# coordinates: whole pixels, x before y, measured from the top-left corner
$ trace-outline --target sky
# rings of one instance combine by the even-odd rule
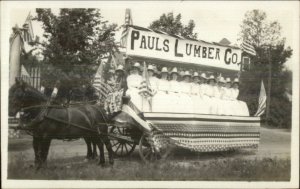
[[[174,15],[181,13],[182,17],[182,22],[187,24],[190,19],[194,20],[196,25],[194,30],[198,35],[199,39],[212,42],[219,42],[222,38],[226,38],[233,44],[237,44],[238,35],[240,31],[240,25],[247,11],[255,9],[259,9],[266,12],[268,20],[273,21],[277,20],[282,27],[281,35],[286,39],[286,46],[289,46],[293,49],[297,49],[299,40],[294,38],[299,34],[298,26],[298,10],[299,2],[295,1],[282,2],[274,1],[264,2],[266,1],[229,1],[225,2],[219,1],[174,1],[152,2],[148,1],[138,2],[132,2],[128,1],[122,2],[108,2],[104,1],[100,2],[66,2],[62,3],[56,2],[45,3],[39,2],[35,2],[29,5],[15,4],[10,12],[9,29],[17,23],[20,27],[24,22],[29,12],[35,17],[35,8],[39,7],[52,8],[54,13],[58,13],[58,8],[67,7],[73,8],[86,7],[100,8],[102,16],[111,23],[115,23],[119,25],[124,24],[125,14],[125,9],[130,7],[132,14],[133,24],[144,27],[148,27],[152,21],[157,19],[164,13],[174,12]],[[40,23],[33,22],[34,34],[41,37],[43,33]],[[286,64],[289,69],[292,69],[292,63],[299,60],[293,56]],[[120,39],[120,33],[116,33],[116,40]]]

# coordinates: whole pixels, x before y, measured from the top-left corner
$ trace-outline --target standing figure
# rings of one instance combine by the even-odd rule
[[[235,115],[242,116],[249,116],[249,111],[246,103],[237,99],[239,94],[239,82],[238,78],[235,78],[233,82],[232,91],[232,98],[234,99],[234,103],[235,111],[234,110]]]
[[[178,81],[177,82],[179,74],[176,67],[174,67],[171,72],[170,88],[169,92],[170,92],[168,100],[170,104],[169,107],[170,108],[169,111],[172,112],[181,112],[182,114],[184,107],[186,106],[182,107],[182,100],[181,96],[179,92],[181,91],[181,87],[182,87]]]
[[[123,89],[125,91],[127,90],[127,87],[125,74],[123,65],[119,65],[116,70],[115,73],[116,75],[115,88],[118,92],[119,91]],[[125,92],[123,93],[125,94]]]
[[[127,77],[127,86],[128,88],[125,95],[130,96],[130,101],[135,105],[137,109],[141,110],[142,106],[142,97],[139,93],[139,88],[141,84],[142,80],[142,78],[139,74],[140,65],[137,61],[133,66],[131,70],[131,74]]]
[[[181,87],[180,88],[180,95],[181,101],[178,103],[180,103],[180,107],[182,107],[182,112],[185,113],[194,113],[194,109],[191,94],[191,85],[190,81],[191,79],[191,75],[189,71],[185,71],[183,75],[183,81],[180,82]]]
[[[221,98],[223,102],[224,106],[223,107],[224,113],[223,111],[224,115],[234,115],[234,108],[232,94],[231,84],[231,80],[230,78],[226,78],[225,88],[224,86],[223,91],[222,95],[221,93]]]
[[[155,112],[169,112],[171,103],[169,99],[170,82],[168,80],[168,71],[166,67],[163,67],[161,71],[161,79],[157,79],[157,90],[156,94],[152,97],[152,111]]]

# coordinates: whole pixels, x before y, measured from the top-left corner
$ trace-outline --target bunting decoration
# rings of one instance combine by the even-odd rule
[[[256,52],[253,46],[249,40],[245,40],[245,42],[244,40],[241,46],[241,47],[244,51],[245,52],[254,56],[256,56]]]

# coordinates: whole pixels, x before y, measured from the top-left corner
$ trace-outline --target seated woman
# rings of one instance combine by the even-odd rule
[[[200,87],[199,83],[200,77],[198,73],[196,72],[195,71],[192,78],[193,82],[191,84],[191,96],[193,103],[193,113],[200,113],[199,110],[201,108],[202,104],[201,105],[202,101],[202,100],[200,96]]]
[[[154,95],[151,97],[146,99],[144,97],[142,102],[143,102],[142,106],[143,104],[142,111],[145,112],[150,112],[152,111],[153,97],[156,95],[157,91],[158,79],[152,75],[154,75],[154,67],[152,65],[148,65],[147,71],[148,73],[150,89],[151,89],[151,95]]]
[[[225,79],[222,77],[221,76],[218,82],[217,87],[214,89],[216,90],[215,93],[216,102],[218,107],[217,106],[217,110],[216,110],[218,115],[225,115],[225,107],[224,109],[225,104],[222,98],[223,93],[224,95],[225,83]]]
[[[234,101],[234,115],[243,116],[249,116],[249,111],[246,103],[237,99],[237,98],[239,94],[239,82],[238,78],[235,78],[233,83],[232,90],[232,98]]]
[[[216,86],[216,80],[214,76],[215,75],[211,75],[208,79],[208,85],[205,90],[204,93],[205,98],[206,98],[208,109],[208,114],[217,114],[218,105],[216,101],[217,101],[217,98],[214,96],[217,96],[216,91],[218,90]]]
[[[152,98],[152,112],[168,112],[170,111],[170,107],[168,106],[172,103],[167,102],[169,101],[169,97],[168,92],[170,89],[170,84],[168,80],[168,71],[166,67],[163,67],[161,71],[161,79],[157,79],[156,85],[157,83],[156,90],[157,91],[156,93]]]
[[[221,95],[221,99],[222,99],[224,105],[223,108],[224,111],[223,112],[224,115],[234,115],[234,105],[232,95],[231,83],[231,79],[230,78],[226,78],[226,81],[225,86],[222,91]]]
[[[171,75],[170,86],[168,98],[169,106],[169,112],[175,112],[179,113],[184,111],[181,109],[185,107],[182,107],[182,99],[180,94],[178,93],[181,91],[181,87],[182,87],[177,80],[179,75],[179,74],[176,67],[174,67],[171,72]]]
[[[179,105],[182,109],[181,110],[182,113],[194,113],[193,100],[192,102],[191,93],[191,82],[190,84],[191,75],[189,71],[185,71],[183,75],[183,81],[179,82],[180,86],[181,86],[179,90],[180,94],[181,101],[179,103],[181,104]]]
[[[137,109],[141,110],[142,106],[142,97],[139,93],[139,88],[141,84],[142,80],[142,78],[139,74],[140,65],[137,61],[133,66],[130,72],[131,73],[127,78],[127,84],[128,90],[127,88],[126,94],[128,97],[129,95],[131,99],[130,99],[132,103],[136,106]]]

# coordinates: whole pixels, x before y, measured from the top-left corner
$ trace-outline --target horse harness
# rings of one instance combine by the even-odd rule
[[[25,130],[33,130],[36,125],[47,119],[62,123],[67,125],[67,128],[71,127],[71,126],[79,128],[87,131],[94,132],[96,131],[93,129],[84,127],[75,123],[71,123],[71,115],[68,107],[60,105],[49,105],[49,103],[45,104],[47,105],[39,105],[27,107],[22,109],[22,111],[37,108],[43,108],[41,112],[28,124],[27,125]],[[51,108],[63,108],[66,110],[67,116],[67,121],[60,119],[58,119],[48,115]],[[97,130],[99,134],[101,134],[98,126],[103,125],[108,125],[107,121],[102,111],[100,111],[102,118],[103,116],[104,122],[102,123],[97,122],[96,125],[97,127],[96,132]],[[85,113],[83,114],[82,114],[85,118],[90,124],[91,125],[93,125],[87,115]],[[21,127],[23,127],[22,124],[23,123],[20,123]]]

